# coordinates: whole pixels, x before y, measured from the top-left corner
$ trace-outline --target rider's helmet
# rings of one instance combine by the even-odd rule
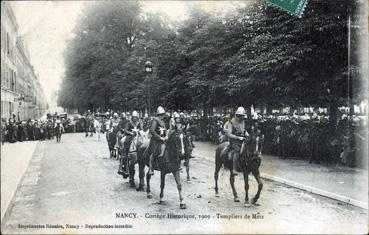
[[[134,117],[139,118],[139,115],[137,111],[133,111],[131,117],[133,118]]]
[[[246,112],[244,108],[242,106],[238,107],[238,109],[236,111],[235,115],[241,116],[245,116]]]
[[[166,114],[166,113],[163,107],[161,106],[160,105],[157,109],[157,115],[161,115]]]
[[[109,114],[111,113],[107,112],[104,114],[108,117],[111,115]]]
[[[122,118],[126,118],[126,116],[125,112],[122,112],[121,115]]]
[[[174,112],[173,117],[174,119],[179,118],[180,118],[180,114],[179,114],[176,112]]]
[[[114,118],[118,118],[118,114],[116,113],[114,113],[113,116]]]

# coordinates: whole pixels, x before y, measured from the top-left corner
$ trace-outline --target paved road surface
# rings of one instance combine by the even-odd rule
[[[159,172],[154,175],[152,182],[153,199],[146,199],[146,192],[139,192],[129,187],[129,183],[116,173],[118,161],[108,158],[108,150],[105,140],[97,141],[96,136],[86,138],[82,134],[66,134],[62,136],[62,142],[46,141],[38,144],[29,166],[19,186],[2,224],[2,233],[144,233],[258,233],[262,232],[277,233],[367,233],[367,212],[359,208],[343,204],[333,200],[312,194],[274,182],[266,181],[259,201],[261,205],[245,208],[242,203],[233,202],[229,181],[229,172],[222,169],[220,173],[220,198],[215,198],[214,193],[213,166],[208,159],[214,156],[203,156],[193,159],[191,163],[191,183],[184,181],[185,177],[182,173],[182,184],[187,210],[180,210],[177,190],[173,177],[168,174],[166,183],[165,194],[166,205],[157,204],[159,197]],[[236,183],[239,195],[244,198],[242,176],[237,176]],[[136,212],[138,218],[116,218],[116,213],[129,213]],[[175,219],[160,219],[169,213],[183,216],[187,218]],[[256,182],[252,179],[250,183],[251,196],[256,192]],[[128,228],[106,228],[114,225],[122,225]],[[63,226],[63,228],[43,228],[49,224],[54,227]],[[67,224],[79,226],[79,228],[67,228]],[[23,227],[30,225],[40,227],[32,229]],[[105,228],[91,228],[92,224]]]

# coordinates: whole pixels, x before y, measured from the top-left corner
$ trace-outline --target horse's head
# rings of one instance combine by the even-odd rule
[[[262,156],[261,155],[262,151],[262,147],[264,140],[264,135],[261,134],[260,131],[256,130],[257,131],[252,131],[250,135],[247,137],[245,139],[242,145],[241,150],[241,155],[246,156],[246,158],[250,160],[256,157]]]
[[[180,131],[174,131],[169,135],[167,143],[167,147],[169,155],[182,156],[186,155],[185,154],[185,143],[186,143],[185,139],[185,135]]]
[[[148,131],[139,130],[135,132],[136,134],[136,135],[133,139],[132,144],[133,142],[136,147],[137,147],[143,144],[144,143],[149,141],[148,135]]]

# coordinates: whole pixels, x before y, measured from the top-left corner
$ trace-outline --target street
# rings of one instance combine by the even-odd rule
[[[234,202],[229,182],[229,171],[221,168],[219,181],[220,198],[215,197],[214,188],[214,153],[198,147],[194,149],[195,158],[191,159],[190,166],[191,181],[187,183],[184,168],[181,177],[183,193],[187,207],[186,211],[179,209],[178,191],[172,175],[167,175],[164,193],[165,206],[158,204],[160,188],[160,172],[155,172],[151,185],[153,199],[146,199],[146,192],[138,192],[129,186],[128,181],[117,174],[118,161],[110,158],[104,134],[98,142],[97,136],[85,138],[83,133],[63,134],[60,144],[54,139],[38,143],[29,165],[21,181],[2,222],[2,233],[89,233],[203,233],[256,233],[260,232],[289,233],[367,233],[367,211],[362,209],[278,183],[265,180],[258,206],[245,207],[242,201],[244,197],[243,178],[240,174],[236,178],[236,186],[241,202]],[[256,193],[256,181],[250,176],[250,197]],[[183,216],[181,218],[167,218],[168,214]],[[138,182],[138,172],[136,171],[136,186]],[[105,225],[117,226],[110,229]],[[37,228],[28,228],[29,224]]]

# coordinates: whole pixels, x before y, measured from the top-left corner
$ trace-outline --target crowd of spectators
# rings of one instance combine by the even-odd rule
[[[307,116],[277,116],[273,115],[265,116],[258,115],[254,120],[258,125],[264,135],[263,153],[273,155],[284,159],[289,158],[306,160],[310,163],[321,163],[344,164],[352,167],[364,163],[366,141],[368,134],[368,124],[365,118],[343,115],[334,125],[329,121],[329,117],[325,115],[313,115]],[[191,120],[194,139],[200,140],[211,141],[215,144],[219,144],[222,140],[224,122],[230,120],[231,116],[215,116],[208,119],[199,118],[195,118]]]
[[[363,161],[365,141],[368,135],[368,124],[365,118],[343,115],[334,125],[329,121],[328,116],[320,116],[316,115],[306,116],[263,116],[259,115],[254,120],[258,125],[264,135],[263,153],[273,155],[283,159],[288,158],[307,160],[311,163],[319,163],[323,162],[337,164],[344,164],[350,166],[360,165]],[[45,120],[35,120],[31,119],[20,121],[16,121],[14,117],[7,120],[2,118],[1,127],[1,142],[11,142],[53,139],[54,135],[55,116],[50,116]],[[194,140],[203,141],[211,141],[215,144],[222,142],[223,130],[224,123],[232,118],[230,115],[222,116],[215,116],[207,118],[184,115],[185,120],[188,125],[188,130],[192,135]],[[62,124],[66,133],[80,132],[85,132],[88,125],[88,115],[77,115],[70,117],[61,118]],[[102,128],[101,131],[104,132],[104,121],[112,117],[97,113],[92,115],[93,119],[101,123]],[[145,130],[149,129],[151,121],[150,118],[144,117],[142,121]]]

